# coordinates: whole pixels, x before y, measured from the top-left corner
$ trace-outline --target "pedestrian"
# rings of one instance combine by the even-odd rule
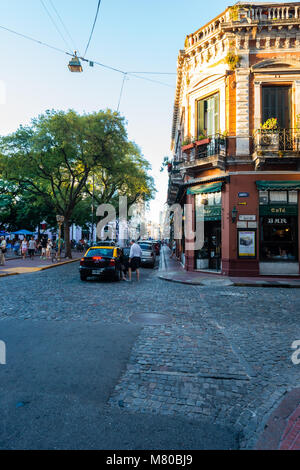
[[[137,280],[138,282],[140,278],[140,274],[139,269],[141,264],[141,260],[142,252],[141,247],[134,241],[136,240],[132,240],[131,243],[131,247],[129,257],[129,280],[131,283],[132,273],[132,272],[136,272],[137,276]]]
[[[46,250],[46,257],[47,259],[51,259],[52,249],[53,245],[51,240],[49,238],[48,240]]]
[[[1,236],[0,241],[0,265],[4,265],[5,263],[5,254],[7,250],[7,244],[4,236]]]
[[[128,255],[126,256],[124,252],[124,250],[122,247],[121,252],[120,258],[121,268],[122,280],[126,281],[127,280],[126,276],[129,268],[129,260]]]
[[[21,250],[22,256],[25,261],[26,257],[26,256],[28,248],[28,244],[26,238],[24,238],[21,245]]]
[[[36,242],[33,236],[32,236],[30,240],[29,239],[28,248],[28,252],[30,259],[34,259],[35,252],[36,248]]]
[[[40,258],[45,260],[46,258],[47,239],[45,236],[44,236],[41,241],[41,254]]]
[[[171,247],[171,254],[170,259],[172,259],[175,254],[176,257],[176,242],[174,239]]]

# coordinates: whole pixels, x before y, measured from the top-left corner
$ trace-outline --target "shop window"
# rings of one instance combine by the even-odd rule
[[[292,191],[259,191],[259,204],[261,205],[276,204],[297,204],[298,202],[298,191],[290,190]]]
[[[298,191],[289,191],[288,194],[288,200],[289,204],[297,204],[298,202]]]
[[[295,216],[265,216],[261,218],[260,227],[260,259],[263,261],[298,261],[298,235],[297,222],[298,218]]]
[[[287,191],[270,191],[269,194],[270,199],[270,203],[287,203]]]
[[[269,202],[268,191],[259,191],[259,203],[262,204],[268,204]]]

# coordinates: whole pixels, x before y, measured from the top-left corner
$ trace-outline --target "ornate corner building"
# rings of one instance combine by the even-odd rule
[[[177,253],[187,270],[206,270],[234,276],[281,275],[299,275],[300,222],[299,211],[300,170],[300,3],[273,3],[253,2],[233,5],[194,33],[186,37],[184,50],[180,50],[178,58],[176,94],[174,107],[171,146],[174,156],[169,170],[168,204],[192,205],[193,225],[199,222],[204,223],[204,244],[200,250],[187,250],[185,237],[177,242]]]

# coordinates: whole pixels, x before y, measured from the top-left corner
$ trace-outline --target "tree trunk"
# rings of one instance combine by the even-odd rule
[[[65,257],[72,259],[71,245],[70,240],[70,227],[69,220],[65,218],[64,223],[64,233],[65,251]]]

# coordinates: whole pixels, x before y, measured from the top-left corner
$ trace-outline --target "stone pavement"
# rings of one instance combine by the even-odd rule
[[[38,256],[35,256],[33,260],[28,257],[24,260],[25,259],[19,257],[11,259],[12,258],[7,258],[4,266],[0,265],[0,277],[11,275],[22,274],[26,274],[35,272],[40,271],[64,264],[68,262],[76,261],[82,257],[82,254],[75,252],[72,253],[73,258],[72,260],[66,259],[62,257],[60,262],[53,261],[50,259],[42,259]]]
[[[110,389],[107,406],[111,413],[120,412],[134,416],[144,414],[146,420],[150,416],[181,419],[194,423],[201,431],[207,426],[232,430],[239,438],[239,448],[254,448],[271,415],[290,391],[300,387],[300,365],[292,364],[293,342],[300,339],[300,289],[241,287],[230,284],[208,285],[190,285],[159,280],[160,271],[146,269],[141,271],[141,282],[123,283],[102,282],[95,280],[82,283],[79,278],[78,263],[63,266],[59,269],[0,279],[3,294],[0,306],[0,338],[8,320],[13,319],[31,325],[41,321],[59,325],[59,329],[66,330],[74,323],[93,324],[98,328],[115,325],[120,330],[130,325],[139,326],[139,331],[131,346],[126,362]],[[292,415],[297,408],[296,402],[291,409],[292,420],[286,435],[293,446],[297,415]]]
[[[195,271],[189,272],[185,270],[180,262],[174,259],[170,259],[170,249],[165,246],[162,250],[161,256],[162,260],[161,265],[160,278],[164,280],[169,281],[193,285],[223,286],[230,285],[234,286],[247,287],[255,286],[256,287],[287,287],[300,288],[300,278],[292,277],[282,277],[276,276],[270,277],[266,276],[254,277],[240,277],[224,276],[218,273],[199,271]]]

